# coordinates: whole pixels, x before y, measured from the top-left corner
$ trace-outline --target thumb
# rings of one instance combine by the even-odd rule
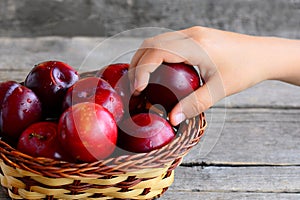
[[[171,124],[175,126],[177,125],[186,119],[194,117],[205,111],[215,104],[216,102],[225,97],[225,91],[222,82],[220,78],[216,78],[218,79],[212,79],[207,82],[201,87],[194,92],[189,95],[181,100],[173,109],[170,114],[170,120]]]

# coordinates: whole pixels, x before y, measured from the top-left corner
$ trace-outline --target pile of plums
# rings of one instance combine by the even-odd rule
[[[108,65],[97,71],[93,76],[81,77],[74,68],[61,61],[45,61],[34,66],[22,83],[14,81],[8,81],[0,83],[0,129],[1,139],[13,146],[23,153],[36,157],[44,157],[71,162],[92,162],[112,156],[118,148],[131,153],[141,153],[160,148],[174,139],[176,132],[168,121],[168,114],[178,101],[200,86],[200,79],[195,67],[181,63],[170,64],[164,62],[156,71],[151,74],[149,84],[143,92],[136,96],[131,93],[128,75],[129,63],[117,63]],[[159,109],[153,109],[157,104]]]

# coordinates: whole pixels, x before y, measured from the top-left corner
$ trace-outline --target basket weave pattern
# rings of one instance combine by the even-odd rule
[[[16,150],[0,139],[0,165],[1,169],[0,176],[1,184],[7,191],[9,196],[13,199],[113,199],[152,199],[161,196],[173,182],[174,178],[174,169],[181,163],[182,159],[190,150],[194,146],[198,143],[206,127],[206,123],[204,113],[198,116],[189,120],[182,124],[177,132],[177,137],[167,145],[159,149],[147,153],[127,155],[123,155],[91,163],[69,163],[46,158],[34,158],[24,154]]]

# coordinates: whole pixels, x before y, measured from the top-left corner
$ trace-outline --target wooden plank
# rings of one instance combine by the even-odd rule
[[[267,0],[263,1],[257,0],[222,0],[224,1],[198,0],[177,1],[172,0],[156,1],[146,0],[141,3],[138,1],[106,1],[102,0],[94,1],[73,1],[69,0],[49,1],[42,2],[36,0],[29,3],[16,0],[1,0],[1,8],[0,35],[25,36],[30,37],[42,35],[63,35],[67,36],[82,35],[88,35],[92,36],[101,35],[112,35],[138,27],[166,27],[170,29],[176,30],[196,25],[200,25],[251,34],[268,35],[277,35],[289,37],[300,37],[298,19],[300,18],[299,13],[300,6],[298,0]],[[146,33],[137,29],[133,35],[144,36]]]
[[[1,188],[0,191],[0,200],[10,200],[10,199],[6,191],[5,192],[3,188]]]
[[[189,199],[255,199],[299,199],[300,195],[300,167],[296,166],[282,167],[278,166],[238,167],[222,167],[218,166],[198,167],[185,167],[179,166],[175,171],[175,180],[173,184],[162,198],[163,199],[180,199],[184,198]]]
[[[161,200],[172,200],[177,199],[198,200],[202,199],[207,200],[239,200],[243,199],[256,200],[262,200],[260,199],[269,200],[299,200],[300,196],[300,194],[296,194],[276,193],[262,193],[240,192],[190,192],[176,191],[172,191],[168,190],[160,199]]]
[[[241,92],[242,93],[235,94],[217,103],[215,107],[238,108],[236,107],[251,108],[255,107],[258,108],[300,108],[300,87],[282,82],[276,81],[265,81],[253,87]]]
[[[98,69],[110,63],[119,62],[129,62],[133,54],[140,45],[143,39],[139,38],[121,38],[117,37],[111,38],[96,38],[76,37],[72,38],[54,37],[39,37],[37,38],[0,38],[0,61],[1,59],[0,68],[2,70],[21,70],[19,69],[30,70],[33,66],[33,65],[46,60],[60,60],[66,62],[81,72],[91,70]]]
[[[20,82],[24,81],[26,76],[27,76],[28,72],[29,71],[12,71],[4,70],[0,70],[0,82],[8,81],[9,80],[13,80],[19,82]]]
[[[183,163],[188,164],[198,164],[202,162],[213,163],[227,163],[256,164],[273,164],[277,165],[284,164],[300,164],[300,110],[272,109],[227,109],[225,114],[224,109],[211,109],[207,114],[208,127],[203,137],[198,145],[194,147],[184,159]]]
[[[108,64],[118,62],[130,62],[131,57],[142,41],[142,39],[130,38],[120,38],[116,37],[112,39],[102,38],[94,38],[76,37],[72,38],[54,37],[40,37],[36,38],[0,38],[0,81],[15,79],[17,81],[22,81],[33,66],[38,63],[48,60],[59,60],[68,63],[80,72],[82,72],[99,69]]]
[[[297,200],[300,198],[300,194],[287,194],[281,193],[277,194],[271,193],[236,193],[206,192],[173,192],[169,191],[163,196],[162,196],[161,200],[167,200],[182,199],[197,200],[201,199],[210,200],[239,200],[244,199],[255,200],[259,200],[263,199],[268,200]]]
[[[300,166],[295,166],[273,167],[268,166],[248,167],[221,167],[217,166],[199,167],[185,167],[179,166],[175,172],[175,180],[170,189],[176,191],[189,191],[212,192],[241,192],[264,193],[300,193]]]

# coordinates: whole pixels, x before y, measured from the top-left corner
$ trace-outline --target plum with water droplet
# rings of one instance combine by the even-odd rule
[[[88,77],[82,79],[75,83],[72,87],[68,89],[67,93],[63,102],[63,110],[65,110],[73,105],[84,102],[92,102],[100,105],[107,109],[110,113],[111,112],[116,121],[119,122],[122,118],[124,113],[123,104],[122,100],[120,96],[111,86],[111,85],[101,78],[93,77]]]
[[[49,122],[43,121],[41,122],[33,123],[23,131],[18,141],[17,148],[20,151],[31,156],[36,157],[45,157],[54,159],[59,160],[74,162],[74,161],[64,148],[60,145],[58,137],[58,124],[54,122]]]
[[[172,127],[164,118],[156,114],[150,113],[139,113],[122,121],[118,126],[119,130],[118,134],[118,147],[130,152],[141,153],[149,152],[162,147],[170,142],[174,139],[175,135],[174,129]]]
[[[64,97],[68,88],[70,88],[73,84],[79,80],[79,75],[77,71],[72,67],[64,62],[58,61],[46,61],[36,65],[29,73],[24,81],[24,85],[34,91],[39,98],[42,103],[44,117],[56,117],[58,118],[61,113],[61,105]]]
[[[107,81],[116,91],[121,97],[123,102],[124,108],[126,115],[133,115],[138,113],[145,112],[147,112],[145,95],[143,93],[137,96],[132,94],[133,93],[130,88],[130,81],[128,76],[128,72],[130,64],[128,63],[114,63],[104,67],[103,69],[98,72],[97,76],[98,76]]]
[[[10,141],[15,141],[19,137],[23,130],[27,128],[31,124],[40,120],[42,116],[42,109],[40,101],[34,92],[30,89],[14,81],[8,81],[0,83],[0,129],[1,135],[5,138]]]
[[[70,107],[64,112],[60,118],[58,126],[58,137],[61,145],[65,147],[73,158],[78,161],[88,162],[92,162],[96,161],[100,159],[104,159],[111,155],[114,150],[115,150],[117,138],[117,126],[115,121],[111,113],[106,109],[102,106],[98,104],[89,102],[82,102],[84,103],[79,103]]]

